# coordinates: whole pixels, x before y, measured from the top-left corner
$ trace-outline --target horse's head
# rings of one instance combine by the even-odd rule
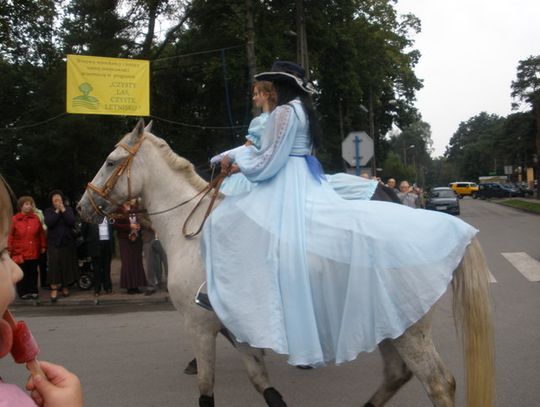
[[[102,166],[88,186],[78,205],[77,209],[83,218],[91,222],[99,222],[103,217],[115,212],[120,205],[128,200],[139,196],[142,189],[144,174],[141,166],[135,165],[137,154],[144,141],[146,132],[150,132],[151,121],[145,129],[143,120],[141,118],[131,133],[126,134],[109,155]]]

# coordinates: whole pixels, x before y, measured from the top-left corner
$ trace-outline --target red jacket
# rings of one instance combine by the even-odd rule
[[[38,217],[33,213],[28,214],[18,213],[12,217],[12,223],[10,233],[8,239],[8,249],[12,258],[20,264],[21,257],[25,260],[35,260],[40,257],[41,249],[46,249],[46,244],[45,233]]]

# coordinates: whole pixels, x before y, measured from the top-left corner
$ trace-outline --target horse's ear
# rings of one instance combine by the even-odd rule
[[[144,131],[147,132],[151,132],[153,121],[151,120],[145,128]]]
[[[136,138],[136,139],[140,138],[143,134],[145,130],[144,127],[144,121],[141,117],[137,123],[131,134],[132,138]]]

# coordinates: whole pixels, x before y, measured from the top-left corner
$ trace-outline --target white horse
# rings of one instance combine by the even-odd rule
[[[199,238],[186,238],[181,232],[185,220],[195,206],[198,199],[191,199],[207,187],[208,183],[198,176],[190,162],[174,153],[165,141],[151,134],[141,119],[132,132],[124,136],[93,179],[77,207],[84,218],[96,222],[115,211],[119,204],[132,197],[141,197],[168,256],[169,266],[168,288],[173,304],[183,316],[186,333],[190,336],[198,365],[199,407],[215,406],[213,396],[216,336],[223,327],[216,315],[194,303],[196,293],[205,279],[204,265],[199,252]],[[494,373],[493,339],[489,298],[489,277],[483,253],[478,242],[474,239],[453,276],[453,296],[455,321],[461,332],[465,357],[467,392],[467,405],[473,407],[488,407],[492,405]],[[387,339],[378,344],[384,363],[384,381],[365,405],[369,407],[383,406],[414,374],[422,383],[435,407],[454,406],[455,380],[439,356],[431,339],[431,311],[396,339]],[[244,344],[236,344],[253,385],[264,397],[268,406],[281,407],[286,406],[280,394],[270,385],[261,350],[251,348]],[[203,221],[203,210],[197,210],[189,221],[188,228],[194,231]],[[203,197],[202,207],[207,208],[210,197]]]

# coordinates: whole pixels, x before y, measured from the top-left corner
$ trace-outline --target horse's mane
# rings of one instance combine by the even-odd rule
[[[152,143],[165,161],[172,169],[177,170],[183,173],[186,179],[195,189],[200,190],[204,189],[209,184],[196,173],[194,166],[191,162],[175,153],[171,148],[166,141],[148,132],[145,132],[146,139]]]

